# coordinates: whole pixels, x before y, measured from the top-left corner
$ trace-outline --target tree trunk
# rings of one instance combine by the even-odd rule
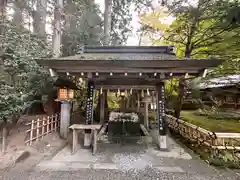
[[[7,0],[0,0],[0,33],[1,37],[4,37],[5,33],[6,15],[6,10]],[[0,45],[0,57],[5,53],[5,49],[1,46],[3,45]],[[2,71],[2,65],[1,67],[2,62],[0,62],[0,67]],[[2,61],[2,58],[0,58],[0,61]],[[2,41],[0,37],[0,42]]]
[[[7,0],[0,0],[0,4],[1,16],[4,16],[6,11]]]
[[[110,43],[110,37],[111,25],[111,21],[112,5],[112,0],[105,0],[105,5],[104,20],[104,45],[109,45]]]
[[[175,116],[178,120],[180,117],[180,115],[183,103],[184,97],[184,92],[185,80],[182,78],[180,78],[179,81],[179,91],[177,100],[175,108]]]
[[[20,114],[19,113],[15,113],[14,115],[13,113],[12,120],[12,124],[14,127],[17,123],[20,117]]]
[[[45,37],[46,31],[45,33],[46,19],[47,4],[47,0],[38,0],[37,3],[36,7],[36,11],[33,14],[33,26],[34,32],[41,36],[41,37]]]
[[[54,12],[54,28],[53,32],[54,30],[53,41],[53,51],[54,57],[60,57],[61,55],[61,20],[63,5],[63,0],[56,0],[56,4]]]
[[[2,152],[4,153],[6,150],[7,142],[6,144],[7,138],[7,121],[5,118],[3,123],[2,138]]]
[[[23,20],[23,16],[24,4],[24,0],[17,0],[14,2],[14,6],[13,10],[14,8],[13,20],[13,24],[18,28],[20,28],[22,26]]]
[[[6,20],[6,10],[7,0],[0,0],[0,17],[1,23]]]
[[[110,44],[110,39],[111,23],[111,16],[112,4],[112,0],[105,0],[105,4],[104,19],[104,34],[103,45],[107,45],[106,46]],[[107,94],[105,97],[105,106],[104,111],[105,117],[108,110],[108,105]],[[100,104],[98,103],[97,107],[96,108],[96,112],[100,112]],[[98,102],[101,102],[101,100],[102,96],[100,94],[98,98]]]
[[[187,42],[186,46],[185,55],[186,58],[190,58],[191,54],[190,42],[189,45]]]
[[[73,43],[71,37],[72,33],[75,32],[76,32],[77,22],[77,18],[72,14],[76,14],[76,6],[73,2],[73,0],[67,0],[66,3],[64,10],[65,13],[64,18],[64,30],[62,36],[61,42],[62,46],[62,52],[63,56],[71,56],[75,55],[75,51],[76,47],[73,47]]]

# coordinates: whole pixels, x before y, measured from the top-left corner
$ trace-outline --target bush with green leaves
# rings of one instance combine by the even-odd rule
[[[34,59],[38,58],[49,57],[51,56],[51,52],[50,47],[46,42],[46,41],[35,35],[23,28],[19,29],[15,27],[9,22],[5,22],[5,24],[0,27],[4,32],[3,34],[0,34],[0,50],[1,48],[0,60],[2,65],[0,68],[1,75],[0,92],[0,119],[5,120],[11,118],[14,114],[22,111],[36,96],[40,96],[43,94],[47,94],[53,90],[53,79],[49,76],[49,72],[45,69],[39,66]]]
[[[204,110],[200,109],[194,113],[195,115],[204,116],[208,117],[209,119],[226,120],[240,120],[240,114],[238,113],[231,112],[222,110],[223,109],[210,110],[212,109]]]

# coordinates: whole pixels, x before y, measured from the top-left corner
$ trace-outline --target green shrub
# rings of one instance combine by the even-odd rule
[[[200,116],[205,116],[210,119],[223,120],[240,120],[240,114],[236,113],[229,112],[225,111],[223,111],[220,109],[213,111],[215,110],[203,110],[199,109],[198,111],[194,112],[195,115]]]
[[[188,100],[184,102],[182,106],[182,109],[185,110],[195,110],[199,108],[200,108],[200,103],[196,100]]]
[[[240,120],[240,114],[237,114],[236,112],[236,114],[228,112],[222,112],[216,111],[218,112],[210,113],[208,116],[209,119],[225,120]]]

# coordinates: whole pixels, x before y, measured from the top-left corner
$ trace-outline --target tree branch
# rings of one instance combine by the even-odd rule
[[[193,41],[193,46],[196,48],[202,47],[204,45],[199,45],[214,38],[218,36],[219,35],[220,35],[226,31],[230,30],[232,28],[230,25],[228,28],[220,30],[220,31],[204,39],[204,35],[200,36],[202,37],[200,38],[194,42]],[[211,43],[211,45],[215,44],[216,43]],[[209,32],[212,33],[212,31]]]

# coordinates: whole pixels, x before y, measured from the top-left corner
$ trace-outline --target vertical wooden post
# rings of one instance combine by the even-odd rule
[[[167,141],[166,137],[167,133],[167,125],[165,113],[165,108],[166,110],[165,103],[165,91],[164,82],[160,82],[161,83],[157,84],[157,88],[156,86],[157,92],[157,101],[158,99],[157,106],[157,111],[159,126],[159,143],[160,149],[166,150],[167,148]]]
[[[36,130],[37,128],[36,133],[37,131],[36,136],[36,141],[40,140],[39,139],[39,128],[40,130],[39,124],[40,120],[39,122],[39,118],[37,119],[37,123]]]
[[[92,76],[92,73],[88,73],[88,78],[87,93],[87,97],[86,114],[86,124],[92,124],[93,122],[93,105],[94,93],[95,83]],[[85,130],[84,141],[84,145],[85,147],[89,147],[90,146],[90,142],[91,132],[90,130]]]
[[[107,117],[108,119],[108,106],[109,108],[108,103],[108,90],[104,91],[105,95],[105,99],[104,108],[104,112],[105,116],[104,114],[104,119],[105,121]]]
[[[140,112],[140,94],[138,90],[137,95],[137,112]]]
[[[93,145],[92,143],[93,147],[93,155],[95,155],[97,148],[97,130],[95,129],[93,129]]]
[[[6,124],[4,121],[4,126],[2,132],[2,152],[5,153],[6,148],[7,144],[6,141],[7,141],[6,137],[7,139],[7,129]]]
[[[238,96],[239,95],[235,94],[234,103],[234,108],[237,109],[238,107]]]
[[[147,129],[148,127],[148,123],[149,125],[148,120],[149,122],[148,116],[148,112],[149,114],[148,109],[149,103],[147,100],[144,104],[144,125]]]
[[[135,103],[136,97],[134,93],[133,98],[131,101],[131,109],[134,110],[133,108],[134,108],[136,104]]]
[[[33,139],[34,123],[35,123],[33,119],[31,122],[30,138],[29,141],[30,139],[29,144],[31,147]]]
[[[53,114],[51,117],[51,133],[54,129],[54,125],[55,117]]]
[[[43,117],[42,124],[42,139],[43,139],[45,131],[45,121],[46,121],[45,117]]]
[[[50,133],[49,132],[49,128],[50,122],[49,124],[50,120],[49,115],[47,118],[47,133],[46,134]]]
[[[75,129],[73,129],[73,139],[72,150],[72,154],[74,154],[76,149],[77,143],[78,142],[77,139],[77,130]]]
[[[56,133],[57,129],[58,117],[57,113],[56,115],[55,113],[55,122],[54,126],[55,125],[54,130]]]
[[[105,120],[105,116],[104,118],[105,114],[105,103],[106,93],[104,92],[107,90],[104,90],[104,91],[100,96],[100,124],[103,124]]]
[[[126,97],[126,109],[128,110],[129,109],[130,101],[129,97]]]

